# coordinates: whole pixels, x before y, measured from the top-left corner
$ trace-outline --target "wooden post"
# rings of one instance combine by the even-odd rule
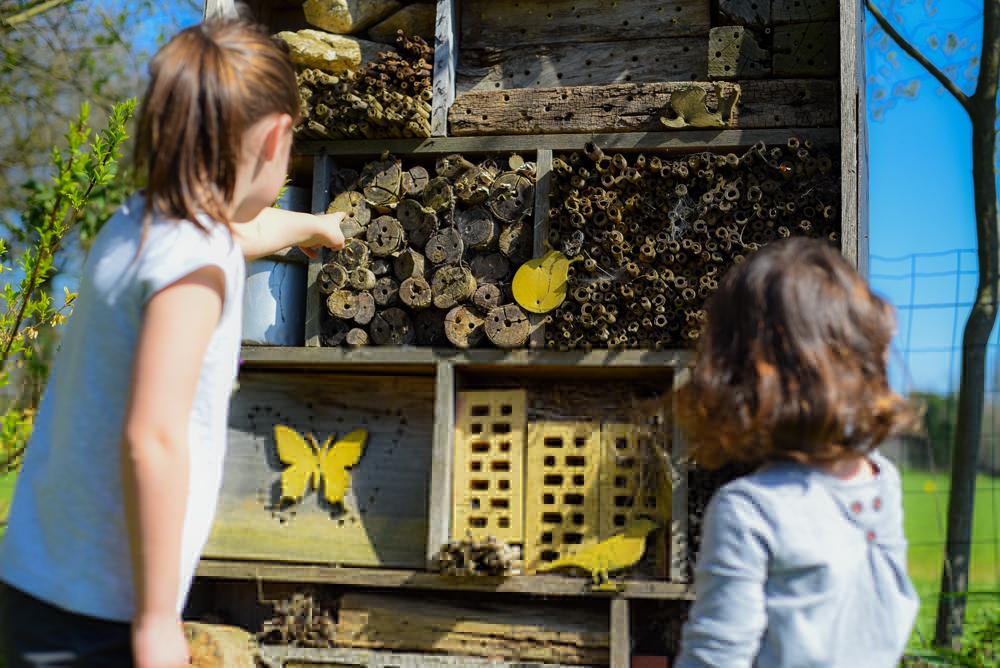
[[[434,422],[431,471],[427,553],[428,564],[444,543],[450,539],[454,428],[455,422],[455,399],[456,395],[454,367],[450,361],[439,361],[436,367]]]
[[[433,137],[444,137],[448,135],[448,112],[455,98],[456,86],[456,75],[459,52],[459,37],[460,31],[458,2],[454,0],[437,0],[434,68],[433,73],[433,92],[431,125]]]
[[[210,20],[235,18],[239,15],[236,9],[234,0],[206,0],[204,5],[203,20],[208,21]]]
[[[545,251],[544,245],[548,235],[549,227],[549,193],[551,185],[551,174],[553,154],[552,149],[538,149],[536,156],[536,177],[534,211],[533,242],[533,257],[541,257]],[[545,348],[545,328],[541,321],[542,317],[533,314],[529,315],[532,325],[532,331],[529,341],[530,347],[534,349]]]
[[[688,534],[688,450],[684,434],[676,423],[676,408],[672,412],[674,419],[671,458],[676,468],[672,484],[670,539],[670,580],[675,583],[686,583],[690,581],[688,562],[689,557]],[[689,378],[690,370],[687,366],[675,368],[673,380],[674,402],[676,407],[676,392]]]
[[[630,617],[629,600],[623,597],[616,597],[611,600],[610,614],[611,646],[610,668],[630,668],[631,658]]]
[[[304,340],[307,347],[317,347],[321,346],[320,337],[320,321],[322,305],[322,300],[318,286],[318,276],[323,264],[322,255],[310,260],[307,275],[306,310]],[[330,191],[333,166],[333,160],[325,151],[321,151],[314,156],[311,212],[316,213],[325,213],[331,201],[331,195]]]
[[[864,73],[865,67],[862,39],[864,32],[864,11],[861,0],[840,0],[840,84],[842,221],[842,252],[863,276],[868,274],[868,194],[866,110]]]

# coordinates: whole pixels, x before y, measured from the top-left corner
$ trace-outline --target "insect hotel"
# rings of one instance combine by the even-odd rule
[[[286,44],[298,70],[302,110],[286,207],[315,212],[344,212],[347,246],[312,262],[286,254],[251,268],[242,372],[232,406],[226,478],[216,520],[191,603],[192,614],[242,627],[257,636],[259,660],[270,666],[667,666],[676,652],[690,589],[700,516],[717,480],[687,465],[685,441],[674,425],[672,399],[691,361],[708,299],[726,270],[769,242],[796,234],[827,239],[863,270],[867,249],[860,1],[823,0],[251,0],[245,10]],[[209,0],[207,14],[225,13],[225,3]]]

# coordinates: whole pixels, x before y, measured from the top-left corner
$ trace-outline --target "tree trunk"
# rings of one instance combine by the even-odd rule
[[[948,531],[936,625],[935,645],[959,647],[966,605],[976,478],[984,404],[986,348],[996,320],[1000,290],[1000,259],[998,255],[998,219],[995,163],[998,77],[1000,73],[1000,1],[985,2],[981,67],[976,92],[969,101],[969,112],[972,122],[973,179],[977,228],[979,275],[976,298],[964,330],[956,435],[953,453],[948,513]]]

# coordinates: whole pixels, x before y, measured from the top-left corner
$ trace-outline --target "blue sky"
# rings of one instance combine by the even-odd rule
[[[955,346],[960,344],[963,325],[976,283],[975,230],[971,173],[971,126],[961,106],[912,60],[892,45],[887,49],[876,40],[868,40],[867,55],[870,82],[891,90],[896,83],[920,82],[915,97],[893,96],[898,102],[873,119],[882,103],[869,85],[870,248],[872,285],[898,306],[899,322],[893,379],[901,389],[948,391],[957,387],[958,357]],[[978,53],[978,40],[981,35],[981,3],[964,0],[938,2],[936,15],[927,17],[928,5],[934,12],[935,2],[878,2],[884,9],[897,8],[908,36],[938,65],[956,64],[951,73],[958,77],[967,93],[972,91],[975,67],[968,68],[970,54]],[[942,46],[950,31],[955,35],[950,56]]]

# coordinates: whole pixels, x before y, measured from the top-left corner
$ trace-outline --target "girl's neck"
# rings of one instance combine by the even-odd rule
[[[859,455],[855,458],[837,461],[830,464],[823,465],[819,467],[823,471],[843,481],[856,482],[862,482],[873,479],[878,472],[876,465],[866,456]]]

